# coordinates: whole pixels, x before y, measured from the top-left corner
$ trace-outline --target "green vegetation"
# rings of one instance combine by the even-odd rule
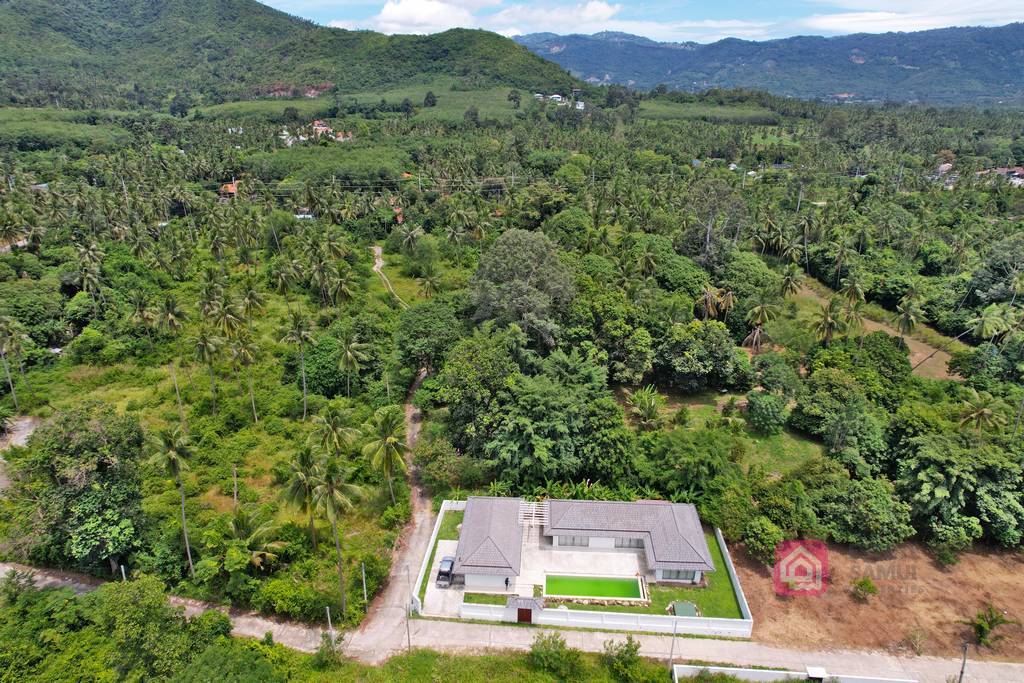
[[[641,598],[642,596],[638,579],[634,578],[546,575],[545,580],[544,594],[552,596],[567,596],[601,598]]]
[[[504,606],[507,602],[508,596],[501,594],[492,594],[468,592],[464,594],[463,601],[467,603],[475,604],[494,605]]]

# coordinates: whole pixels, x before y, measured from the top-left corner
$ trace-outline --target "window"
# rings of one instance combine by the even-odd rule
[[[558,545],[562,546],[585,547],[589,547],[589,537],[585,536],[558,535]]]
[[[643,540],[640,538],[615,538],[615,548],[644,548]]]
[[[662,575],[662,580],[671,580],[695,582],[697,572],[692,570],[663,570]]]

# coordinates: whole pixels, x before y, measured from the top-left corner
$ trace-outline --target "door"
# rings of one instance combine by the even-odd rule
[[[518,617],[517,619],[518,623],[525,623],[529,624],[532,623],[532,609],[528,608],[518,608]]]

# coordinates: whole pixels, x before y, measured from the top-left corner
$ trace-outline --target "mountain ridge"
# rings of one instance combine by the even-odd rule
[[[614,32],[585,35],[529,34],[513,38],[536,54],[556,62],[589,83],[620,83],[648,90],[661,83],[675,89],[696,90],[718,87],[737,87],[766,90],[779,95],[816,99],[918,101],[946,104],[1024,101],[1024,22],[997,27],[956,27],[914,32],[863,33],[829,37],[801,36],[762,41],[728,38],[711,43],[682,42],[660,43],[643,37]]]
[[[352,31],[320,26],[250,0],[69,0],[56,5],[40,0],[0,1],[0,25],[5,26],[0,57],[0,104],[59,104],[69,106],[162,105],[180,93],[204,103],[243,99],[275,92],[334,86],[349,91],[432,79],[439,75],[453,76],[466,87],[501,85],[531,89],[576,82],[560,67],[533,54],[506,37],[479,30],[455,29],[429,36],[388,36],[368,31]]]

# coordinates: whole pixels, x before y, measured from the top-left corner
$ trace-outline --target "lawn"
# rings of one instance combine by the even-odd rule
[[[458,540],[459,536],[458,530],[458,526],[462,523],[464,515],[464,511],[447,511],[442,513],[437,539],[431,549],[428,565],[428,569],[418,590],[418,594],[421,605],[425,597],[425,592],[427,583],[430,579],[429,574],[433,567],[437,545],[436,541],[447,540]]]
[[[701,120],[714,122],[777,125],[779,116],[769,109],[753,105],[717,105],[709,103],[681,103],[662,100],[646,100],[641,103],[639,113],[641,119],[662,121],[683,120]]]
[[[491,605],[498,605],[502,606],[506,605],[508,596],[504,594],[470,593],[465,593],[463,599],[464,603]]]
[[[668,584],[649,584],[650,606],[636,605],[581,605],[565,604],[571,609],[658,614],[666,614],[670,604],[677,600],[692,602],[698,607],[701,617],[742,618],[738,601],[727,572],[722,551],[713,533],[705,533],[716,571],[706,575],[708,585],[704,587],[673,586]]]
[[[637,599],[643,598],[639,582],[636,578],[623,578],[553,575],[545,576],[545,595],[552,596],[566,596],[594,598],[614,598]]]

